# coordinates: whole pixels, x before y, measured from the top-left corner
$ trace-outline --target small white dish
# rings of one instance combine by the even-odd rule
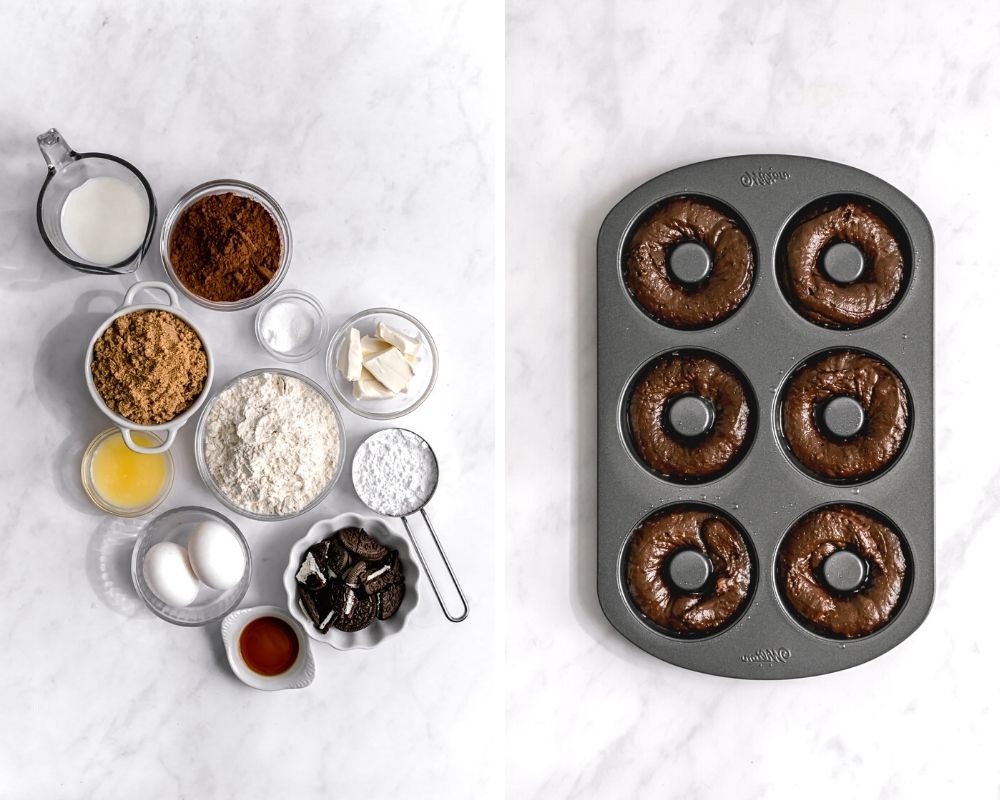
[[[303,631],[302,626],[283,609],[276,606],[258,606],[249,608],[239,609],[226,616],[222,623],[221,630],[228,660],[233,672],[241,681],[255,689],[267,691],[304,688],[313,683],[315,676],[315,665],[308,638]],[[241,656],[239,644],[241,634],[246,625],[257,619],[269,616],[281,619],[290,625],[297,637],[299,646],[298,657],[290,669],[276,676],[267,676],[256,672],[249,668]]]
[[[369,649],[401,631],[408,617],[417,605],[419,598],[417,585],[419,573],[408,539],[394,532],[378,517],[344,513],[330,519],[320,521],[313,525],[306,534],[292,546],[283,579],[288,601],[288,610],[310,638],[327,644],[338,650]],[[387,620],[377,620],[360,631],[350,633],[331,628],[325,633],[320,632],[301,608],[298,599],[296,575],[308,548],[339,530],[352,527],[362,528],[386,547],[397,550],[404,574],[405,594],[399,610]]]

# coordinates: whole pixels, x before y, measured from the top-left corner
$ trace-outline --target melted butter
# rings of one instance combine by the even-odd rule
[[[95,490],[109,504],[122,509],[135,509],[149,505],[160,495],[168,476],[167,456],[163,454],[152,455],[135,453],[126,446],[120,434],[106,438],[95,451],[91,464],[91,478]],[[151,447],[160,443],[156,438],[146,433],[134,432],[133,437],[138,444]]]

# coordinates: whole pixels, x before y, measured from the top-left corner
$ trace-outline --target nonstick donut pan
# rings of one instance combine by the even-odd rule
[[[853,667],[887,652],[908,637],[927,616],[934,592],[932,229],[922,211],[904,194],[871,174],[834,162],[785,155],[752,155],[711,160],[672,170],[640,186],[615,205],[600,229],[598,240],[598,598],[612,626],[652,656],[690,670],[745,679],[799,678]],[[672,512],[706,512],[744,542],[750,570],[749,589],[745,580],[723,581],[731,567],[713,546],[656,550],[644,571],[629,572],[637,531]],[[676,382],[644,406],[632,393],[660,366],[706,357],[736,378],[744,390],[745,405],[735,413],[728,397]],[[698,475],[651,467],[647,446],[653,433],[665,448],[679,442],[697,461],[717,425],[735,426],[740,440],[721,442],[708,456],[732,453],[726,467]],[[651,308],[634,282],[640,263],[633,237],[650,236],[643,254],[653,280],[669,282],[675,303],[684,306],[677,318]],[[713,277],[725,276],[738,305],[703,324],[692,323],[690,308],[715,295],[703,291]],[[688,200],[713,210],[662,241],[648,231]],[[652,620],[646,588],[665,587],[669,603],[691,626]],[[854,301],[894,285],[892,302],[882,303],[863,325],[850,320]],[[732,259],[752,259],[753,273],[748,284],[727,276]],[[863,531],[853,538],[826,534],[839,529],[841,519],[863,519]],[[836,307],[830,319],[814,306],[832,291]],[[738,604],[718,598],[726,586],[742,591]],[[815,520],[835,518],[835,529],[810,525]],[[688,514],[690,525],[702,524],[705,514]]]

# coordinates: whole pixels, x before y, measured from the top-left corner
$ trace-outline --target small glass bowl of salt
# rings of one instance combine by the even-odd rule
[[[310,294],[299,290],[285,290],[275,294],[262,305],[255,318],[255,335],[262,348],[275,358],[287,362],[298,362],[306,360],[317,353],[327,336],[327,320],[324,308],[316,298]]]

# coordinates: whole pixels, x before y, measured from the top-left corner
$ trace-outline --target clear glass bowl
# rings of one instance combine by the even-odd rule
[[[342,418],[336,404],[326,391],[311,379],[299,373],[281,368],[273,367],[250,370],[235,377],[221,388],[203,407],[195,432],[195,458],[198,471],[204,483],[226,507],[245,517],[261,521],[271,521],[291,519],[307,512],[322,502],[332,489],[341,475],[346,457],[346,437]],[[275,374],[287,376],[301,381],[311,388],[329,404],[337,424],[339,440],[338,462],[330,481],[310,502],[297,511],[281,515],[262,515],[238,506],[222,492],[209,470],[205,456],[205,445],[207,421],[212,410],[220,395],[240,381],[259,374]]]
[[[426,327],[414,317],[402,311],[386,307],[364,310],[347,320],[332,337],[326,356],[326,374],[336,396],[343,404],[358,415],[374,420],[389,420],[398,418],[413,411],[425,401],[436,383],[438,371],[438,352],[434,341]],[[358,328],[362,336],[374,336],[377,322],[382,322],[405,334],[421,340],[423,347],[414,368],[415,376],[407,391],[386,399],[359,399],[354,397],[352,382],[346,379],[337,367],[337,357],[352,327]]]
[[[214,310],[231,311],[247,308],[257,304],[274,292],[286,275],[290,266],[292,254],[292,238],[287,218],[277,201],[257,186],[234,179],[223,179],[205,183],[195,187],[181,197],[166,217],[162,227],[160,239],[160,255],[165,270],[172,281],[183,294],[197,304]],[[179,278],[170,259],[169,247],[174,227],[181,214],[191,205],[205,196],[231,193],[254,200],[264,206],[275,220],[282,240],[282,250],[281,263],[273,278],[256,294],[238,301],[218,302],[207,300],[188,289]]]
[[[144,456],[150,458],[164,458],[166,466],[166,473],[164,483],[161,490],[151,502],[143,506],[131,507],[118,506],[101,495],[95,484],[92,471],[93,461],[100,446],[109,439],[123,436],[119,428],[110,428],[103,431],[95,437],[85,451],[81,464],[81,478],[85,492],[94,504],[103,511],[122,517],[136,517],[148,513],[158,507],[171,491],[174,477],[174,464],[169,450],[157,455]],[[156,433],[144,431],[140,433],[154,440],[156,444],[162,444],[166,438]]]
[[[286,290],[274,294],[262,305],[256,315],[254,328],[257,341],[266,352],[275,358],[287,362],[298,362],[306,360],[316,354],[326,339],[328,326],[325,310],[319,300],[309,293],[298,290]],[[267,341],[264,330],[264,323],[269,311],[282,303],[293,304],[308,314],[313,324],[313,328],[308,340],[296,349],[288,351],[278,350]]]
[[[252,569],[251,553],[244,536],[237,526],[225,516],[207,508],[191,506],[168,510],[152,519],[138,535],[133,551],[131,569],[133,583],[138,594],[155,615],[174,624],[184,626],[202,626],[223,618],[241,602],[250,584]],[[231,530],[239,540],[245,559],[246,567],[240,581],[228,590],[221,591],[202,585],[194,603],[184,607],[177,607],[166,604],[155,595],[146,582],[143,572],[143,563],[147,552],[156,543],[170,541],[186,546],[189,533],[196,524],[207,521],[219,522]]]

